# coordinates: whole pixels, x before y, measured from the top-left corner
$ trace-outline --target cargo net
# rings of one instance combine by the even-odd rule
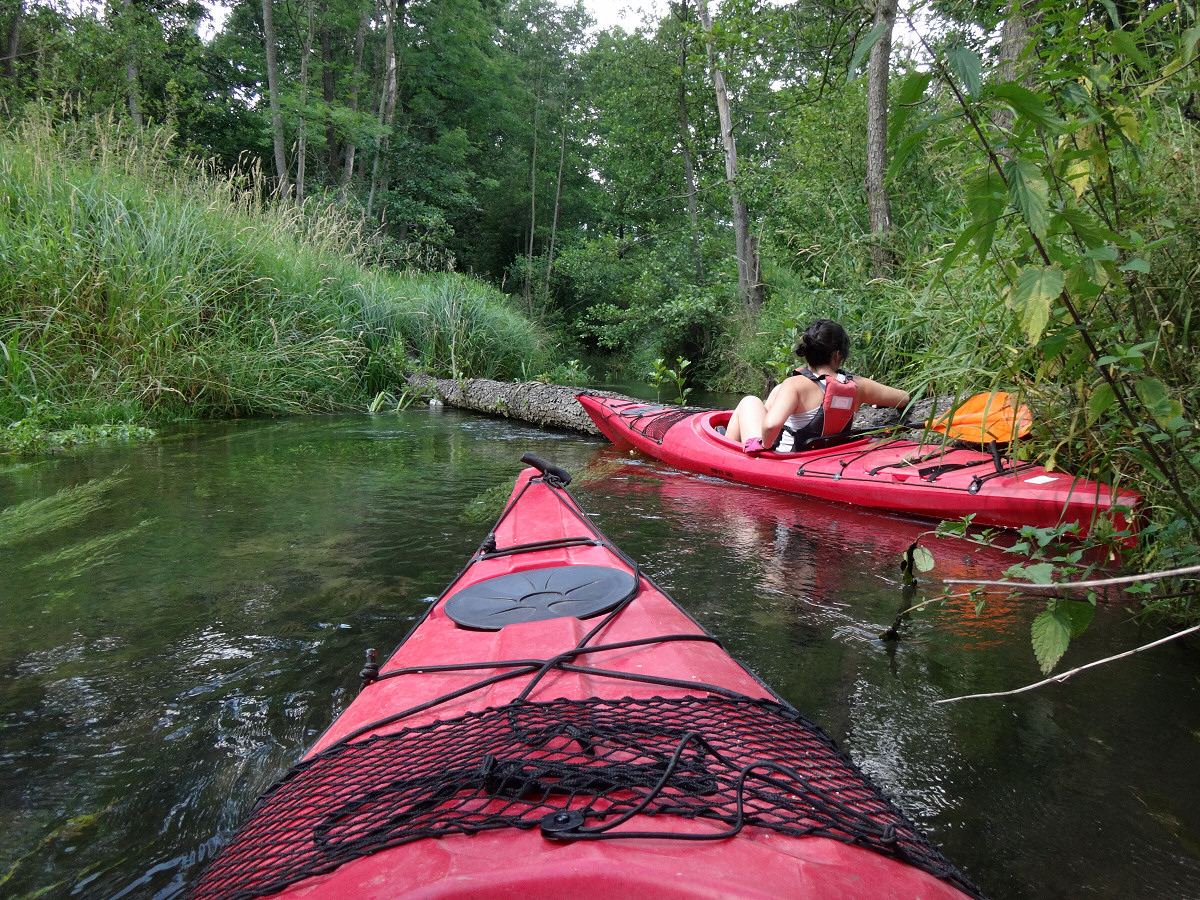
[[[668,431],[678,423],[698,413],[711,411],[703,408],[683,407],[638,406],[618,413],[630,429],[661,445]]]
[[[508,828],[541,829],[543,839],[566,841],[650,837],[720,839],[751,825],[794,836],[817,835],[868,849],[922,869],[977,898],[978,892],[856,768],[821,730],[795,712],[769,701],[712,697],[523,702],[337,747],[299,765],[261,798],[250,820],[189,893],[192,898],[248,898],[276,892],[301,879],[328,872],[351,860],[408,842]],[[713,828],[682,834],[677,819],[710,821]]]

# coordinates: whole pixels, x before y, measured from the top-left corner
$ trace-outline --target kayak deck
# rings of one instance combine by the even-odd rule
[[[261,799],[248,822],[192,889],[191,897],[608,897],[634,893],[650,897],[960,897],[978,894],[825,735],[745,669],[593,526],[554,476],[523,471],[507,509],[476,555],[357,698],[299,764]]]

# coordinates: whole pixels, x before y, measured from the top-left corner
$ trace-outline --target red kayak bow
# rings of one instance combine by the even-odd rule
[[[827,898],[960,900],[978,893],[824,734],[744,668],[598,531],[565,490],[569,475],[528,456],[534,467],[523,471],[507,507],[477,553],[383,666],[364,669],[365,688],[295,768],[261,798],[250,819],[191,889],[192,900],[224,898],[562,898]]]

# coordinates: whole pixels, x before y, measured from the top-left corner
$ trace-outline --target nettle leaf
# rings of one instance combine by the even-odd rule
[[[1135,36],[1127,31],[1119,30],[1110,33],[1110,43],[1114,50],[1124,55],[1134,62],[1145,74],[1152,74],[1153,68],[1149,60],[1138,45]]]
[[[988,168],[978,177],[969,182],[967,186],[967,204],[974,220],[975,229],[973,236],[978,256],[981,261],[987,256],[996,232],[998,223],[1008,205],[1004,183],[997,173]]]
[[[1134,257],[1120,267],[1120,271],[1125,272],[1130,271],[1134,271],[1145,274],[1150,273],[1150,264],[1144,259]]]
[[[916,569],[922,573],[930,571],[934,566],[935,561],[932,553],[926,548],[918,545],[913,552],[913,562]]]
[[[1081,208],[1068,206],[1060,211],[1059,215],[1063,221],[1070,225],[1072,230],[1089,249],[1111,243],[1120,246],[1128,246],[1129,241],[1106,227],[1091,213]]]
[[[1047,108],[1042,96],[1016,82],[1008,81],[994,86],[990,90],[991,95],[1007,103],[1019,117],[1030,120],[1043,127],[1056,131],[1062,128],[1064,123],[1060,117]]]
[[[1014,207],[1022,214],[1033,233],[1040,238],[1044,237],[1049,223],[1049,189],[1039,167],[1030,160],[1018,157],[1007,163],[1005,172],[1009,186],[1010,199]]]
[[[1150,377],[1146,377],[1139,380],[1135,387],[1136,393],[1157,424],[1166,429],[1175,430],[1169,427],[1183,415],[1183,409],[1182,404],[1170,396],[1167,388],[1160,380]]]
[[[1093,171],[1092,163],[1085,155],[1074,159],[1069,162],[1063,174],[1063,178],[1072,188],[1078,201],[1086,191],[1090,183]]]
[[[856,48],[847,73],[847,85],[853,81],[864,59],[869,53],[873,47],[883,36],[890,26],[886,23],[881,23],[873,28],[860,42]]]
[[[1070,635],[1073,640],[1083,634],[1092,622],[1095,612],[1095,608],[1093,604],[1086,601],[1066,600],[1057,600],[1055,609],[1066,613],[1071,623],[1071,631]]]
[[[1049,674],[1064,654],[1070,643],[1072,624],[1069,615],[1064,611],[1047,609],[1035,618],[1031,627],[1031,641],[1034,653],[1043,674]]]
[[[1184,65],[1189,65],[1196,57],[1198,48],[1200,48],[1200,23],[1187,30],[1181,39],[1180,44],[1181,53],[1180,57]]]
[[[907,74],[898,94],[889,123],[889,144],[897,141],[916,105],[923,99],[924,93],[932,77],[932,71],[918,72]],[[929,120],[917,129],[918,134],[928,128]]]
[[[1115,401],[1115,393],[1111,384],[1106,381],[1100,383],[1092,392],[1088,401],[1087,421],[1090,426],[1101,417],[1112,405]]]
[[[1055,568],[1052,562],[1024,565],[1013,565],[1003,573],[1012,577],[1022,578],[1035,584],[1050,584]]]
[[[950,69],[961,81],[971,98],[977,98],[980,92],[981,84],[981,62],[979,56],[973,51],[966,48],[957,48],[947,53],[947,61]]]
[[[917,132],[909,135],[899,144],[892,157],[887,170],[887,176],[889,180],[894,179],[913,152],[924,138],[923,132]]]
[[[1023,328],[1031,341],[1035,342],[1039,340],[1049,321],[1050,310],[1054,299],[1060,295],[1065,283],[1065,274],[1057,265],[1045,268],[1032,268],[1022,271],[1018,277],[1010,295],[1013,309],[1020,314]]]
[[[1108,12],[1111,20],[1115,28],[1120,29],[1122,26],[1119,13],[1113,0],[1098,0]]]
[[[1140,137],[1139,122],[1135,112],[1131,108],[1123,106],[1113,109],[1113,119],[1123,136],[1131,143],[1138,144]]]

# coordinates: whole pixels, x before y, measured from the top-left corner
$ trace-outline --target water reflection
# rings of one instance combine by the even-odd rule
[[[934,707],[936,698],[1026,684],[1038,675],[1025,637],[1035,606],[993,599],[979,616],[969,600],[915,609],[898,627],[899,642],[879,640],[906,606],[898,564],[905,547],[930,526],[685,475],[613,452],[603,442],[448,410],[413,409],[398,416],[349,416],[194,427],[142,448],[103,448],[0,468],[0,510],[63,495],[92,497],[79,516],[47,519],[53,527],[0,544],[0,598],[7,620],[0,637],[0,893],[9,897],[174,897],[243,820],[255,798],[294,762],[353,696],[365,646],[390,650],[475,549],[489,525],[468,514],[485,492],[514,477],[519,453],[530,450],[578,474],[576,493],[598,524],[739,657],[829,731],[993,898],[1200,896],[1197,746],[1200,742],[1200,643],[1183,643],[1021,699]],[[1150,639],[1110,604],[1064,662],[1070,666]],[[963,543],[941,542],[927,579],[1002,571],[1010,560]]]

